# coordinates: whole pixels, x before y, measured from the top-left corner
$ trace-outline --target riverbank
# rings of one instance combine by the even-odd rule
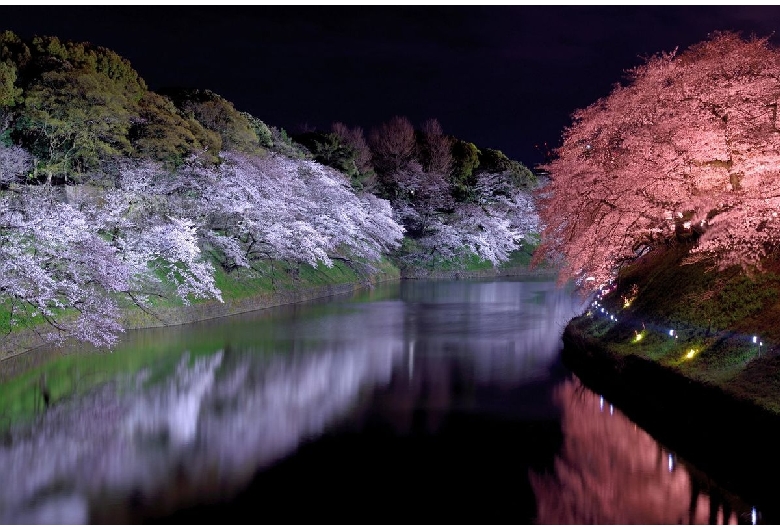
[[[157,300],[153,306],[142,310],[138,306],[127,303],[123,306],[122,327],[127,330],[175,326],[343,294],[389,281],[407,279],[469,279],[507,277],[542,279],[554,279],[557,272],[548,268],[530,269],[527,264],[514,261],[503,267],[481,266],[473,270],[459,269],[447,270],[399,268],[388,259],[367,267],[365,264],[336,262],[332,268],[315,268],[304,265],[293,271],[281,264],[260,274],[239,269],[230,274],[220,271],[217,276],[217,284],[223,294],[224,303],[214,300],[197,301],[189,305],[176,302],[174,297]],[[50,343],[46,335],[52,331],[50,326],[40,324],[5,335],[0,343],[0,361],[10,358]],[[65,344],[76,344],[70,338]]]
[[[552,269],[544,268],[530,269],[526,266],[518,266],[514,267],[505,267],[476,270],[444,271],[438,270],[431,270],[416,268],[406,268],[401,271],[400,279],[471,279],[490,278],[513,277],[533,279],[544,279],[555,280],[557,277],[557,271]]]
[[[778,263],[766,263],[763,271],[748,275],[738,267],[721,271],[708,262],[689,263],[686,259],[687,249],[682,246],[653,252],[622,271],[614,285],[604,287],[590,307],[586,318],[574,320],[569,329],[591,339],[602,349],[607,349],[618,359],[639,358],[679,374],[690,380],[718,388],[737,399],[751,403],[780,416],[780,364],[778,360],[780,336],[775,317],[780,314],[780,276],[776,271]]]
[[[488,261],[480,259],[473,255],[463,260],[452,261],[444,260],[431,260],[430,262],[413,264],[405,263],[400,265],[400,275],[402,279],[471,279],[505,277],[516,277],[553,280],[557,279],[558,273],[557,269],[544,263],[532,268],[531,261],[536,245],[524,246],[520,249],[511,253],[508,260],[497,266]]]
[[[622,271],[614,284],[601,289],[586,313],[572,320],[564,330],[563,362],[586,383],[675,450],[695,464],[771,506],[778,491],[767,487],[760,478],[780,472],[780,457],[776,449],[780,441],[780,361],[776,317],[780,312],[778,263],[764,263],[764,270],[747,275],[740,269],[719,270],[711,263],[687,262],[685,246],[653,252]]]
[[[673,368],[635,354],[626,354],[617,350],[610,344],[593,337],[589,330],[593,318],[582,316],[572,320],[564,331],[562,360],[586,385],[603,396],[607,403],[615,405],[665,446],[672,448],[677,456],[725,484],[753,502],[770,508],[775,505],[778,488],[766,481],[780,471],[780,453],[776,450],[780,440],[780,415],[752,400],[736,394],[727,387],[696,379]]]
[[[371,265],[370,270],[357,271],[357,266],[338,262],[331,268],[315,268],[305,265],[294,271],[277,266],[275,270],[263,274],[239,269],[230,274],[220,271],[217,277],[217,283],[223,294],[224,303],[216,300],[203,300],[187,305],[177,302],[174,297],[158,300],[150,307],[143,309],[128,303],[124,304],[121,324],[125,330],[165,327],[197,322],[352,292],[358,289],[401,278],[399,269],[388,260]],[[41,324],[29,328],[16,330],[4,336],[0,344],[0,361],[18,355],[53,342],[45,336],[53,330],[49,325]],[[65,345],[75,345],[74,339],[66,339]]]

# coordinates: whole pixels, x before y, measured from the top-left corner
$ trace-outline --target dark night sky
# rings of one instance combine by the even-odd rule
[[[438,118],[446,132],[485,147],[497,148],[533,167],[543,156],[533,147],[544,142],[555,145],[572,112],[608,94],[612,86],[623,79],[623,71],[640,63],[642,57],[699,42],[714,30],[733,30],[765,37],[780,29],[780,7],[573,6],[409,7],[290,6],[206,7],[181,6],[65,7],[30,6],[0,7],[0,29],[10,29],[26,38],[38,34],[106,46],[128,59],[152,89],[168,86],[208,87],[269,124],[295,131],[304,126],[327,129],[334,120],[361,126],[367,131],[395,115],[406,115],[417,125],[427,118]]]

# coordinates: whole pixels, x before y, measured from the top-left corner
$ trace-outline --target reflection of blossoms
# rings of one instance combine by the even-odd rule
[[[175,445],[181,445],[192,442],[195,438],[201,409],[205,397],[214,387],[215,373],[223,360],[223,352],[219,351],[211,357],[196,361],[192,367],[188,366],[189,356],[185,354],[177,369],[173,384],[165,387],[162,392],[154,392],[146,399],[139,400],[126,420],[126,428],[133,434],[158,436],[162,434],[169,438],[170,442]]]
[[[465,405],[464,388],[508,389],[549,377],[550,365],[557,363],[562,325],[579,311],[580,302],[567,291],[555,289],[554,282],[409,282],[390,288],[400,290],[400,299],[382,299],[367,304],[353,301],[325,310],[318,304],[312,314],[299,308],[260,325],[251,314],[237,320],[252,330],[247,347],[241,338],[212,355],[182,355],[176,363],[147,368],[123,384],[112,383],[56,403],[35,424],[12,429],[7,444],[0,446],[0,468],[9,487],[0,489],[0,523],[42,522],[139,522],[186,506],[233,498],[258,471],[293,453],[299,444],[315,438],[354,411],[366,411],[364,399],[376,394],[378,388],[405,389],[393,396],[392,407],[400,434],[419,417],[415,403],[429,407],[426,422],[429,432],[437,430],[451,408]],[[215,340],[222,324],[216,323],[191,336],[187,327],[184,332],[194,344]],[[179,331],[161,329],[138,335],[159,349],[169,333],[179,335]],[[507,406],[503,400],[490,406]]]
[[[135,384],[137,394],[122,392],[108,384],[82,397],[72,399],[52,409],[34,425],[12,431],[11,443],[0,448],[0,468],[9,487],[0,489],[0,524],[35,523],[139,522],[162,506],[175,507],[229,496],[246,484],[257,470],[290,453],[304,439],[320,434],[325,427],[349,411],[362,391],[376,384],[386,384],[402,351],[401,341],[366,341],[355,343],[326,342],[321,348],[301,355],[229,355],[223,352],[193,359],[185,353],[174,374],[162,383],[149,386],[154,374],[140,373]]]
[[[555,460],[554,475],[531,473],[529,477],[537,499],[537,524],[707,524],[711,519],[736,525],[737,518],[728,505],[713,506],[708,495],[697,492],[686,469],[674,464],[673,458],[650,436],[575,379],[561,384],[556,391],[556,400],[562,408],[563,448]]]

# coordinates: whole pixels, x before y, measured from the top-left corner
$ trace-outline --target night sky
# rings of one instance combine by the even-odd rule
[[[614,84],[624,79],[623,71],[642,62],[642,57],[698,43],[714,30],[735,30],[747,35],[770,36],[780,28],[780,7],[572,6],[417,7],[283,6],[214,7],[168,6],[83,7],[5,6],[0,7],[0,29],[10,29],[24,38],[53,34],[64,40],[87,41],[110,48],[128,59],[152,89],[174,86],[209,88],[269,124],[295,132],[305,128],[328,128],[333,121],[362,126],[366,131],[396,115],[407,115],[416,126],[429,118],[438,118],[446,132],[484,147],[496,148],[532,167],[544,158],[537,145],[556,146],[572,112],[608,94]]]

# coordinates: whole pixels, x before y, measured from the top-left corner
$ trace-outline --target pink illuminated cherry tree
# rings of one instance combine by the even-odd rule
[[[660,244],[676,241],[684,234],[692,243],[688,261],[711,259],[721,268],[733,265],[760,266],[760,260],[776,250],[780,235],[780,129],[778,125],[778,100],[780,96],[780,54],[764,39],[745,40],[733,33],[719,33],[683,52],[661,53],[629,72],[629,83],[615,87],[610,95],[573,114],[573,123],[565,132],[556,159],[546,166],[552,181],[539,192],[540,213],[545,227],[537,258],[561,257],[563,278],[592,281],[589,288],[611,280],[620,266]]]

